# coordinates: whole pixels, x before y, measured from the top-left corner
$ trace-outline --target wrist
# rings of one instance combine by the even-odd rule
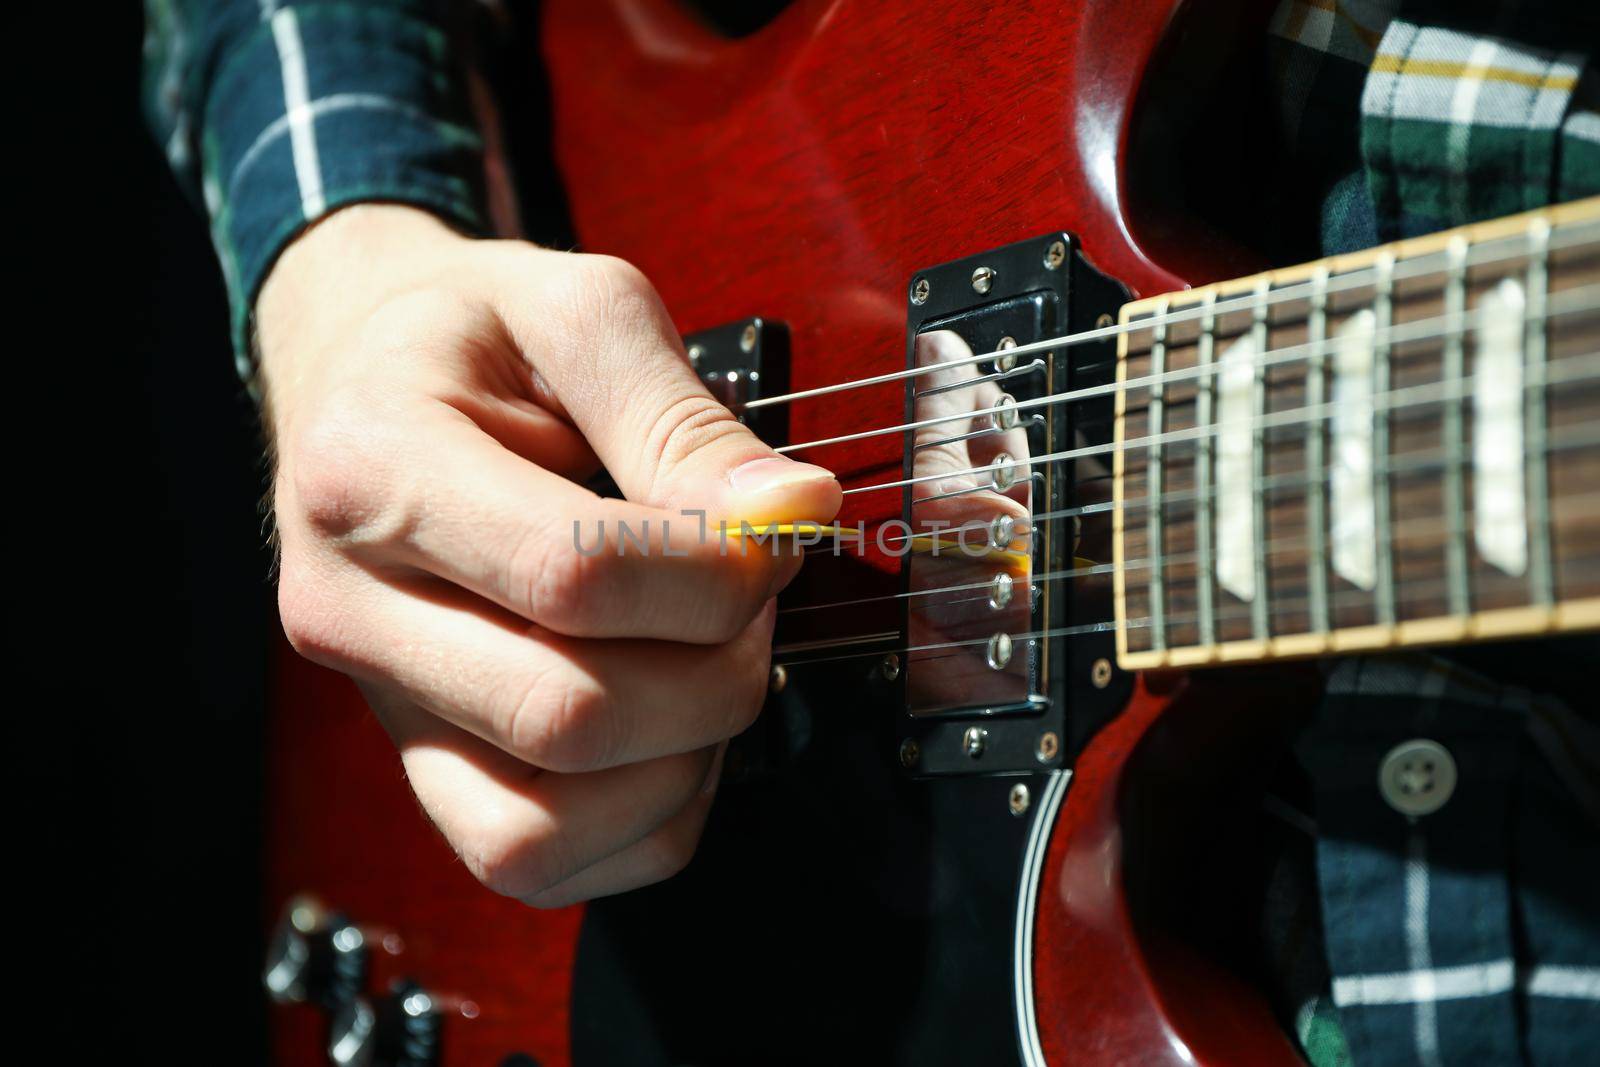
[[[349,347],[355,331],[385,300],[444,273],[448,254],[471,241],[425,210],[396,204],[365,203],[338,209],[303,232],[282,252],[262,286],[255,307],[256,335],[265,395],[275,416],[283,416],[290,395],[334,357],[333,345]]]

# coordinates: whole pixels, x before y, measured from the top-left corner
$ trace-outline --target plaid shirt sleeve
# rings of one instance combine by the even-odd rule
[[[449,6],[442,0],[146,0],[145,107],[149,122],[180,179],[205,205],[230,297],[235,350],[242,376],[251,377],[251,309],[260,286],[279,252],[307,225],[339,207],[361,201],[397,201],[430,210],[466,232],[485,232],[482,149],[452,38]]]
[[[1289,154],[1324,182],[1323,252],[1333,254],[1600,193],[1600,119],[1593,51],[1600,42],[1600,8],[1577,3],[1457,4],[1423,0],[1282,0],[1271,23],[1269,39],[1282,131]]]

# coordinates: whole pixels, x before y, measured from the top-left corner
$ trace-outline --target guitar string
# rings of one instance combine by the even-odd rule
[[[802,659],[774,660],[773,665],[790,668],[851,659],[881,657],[887,655],[986,646],[996,637],[992,634],[986,637],[896,647]],[[1007,635],[1014,644],[1018,642],[1124,629],[1130,630],[1148,628],[1153,621],[1152,615],[1120,621],[1114,619]],[[1417,600],[1448,591],[1448,579],[1426,579],[1396,585],[1397,600]],[[1373,606],[1373,594],[1363,590],[1340,590],[1327,593],[1330,610],[1353,607],[1368,608]],[[1252,614],[1251,606],[1247,603],[1238,607],[1230,606],[1213,609],[1209,614],[1214,623],[1249,620]],[[1268,602],[1269,613],[1292,613],[1310,608],[1311,598],[1307,595]],[[1165,624],[1169,629],[1200,622],[1200,612],[1164,613]],[[889,631],[866,640],[846,639],[830,643],[837,646],[853,643],[877,643],[905,636],[900,631]],[[1575,575],[1589,580],[1600,574],[1600,565],[1586,560]],[[773,647],[773,657],[808,650],[795,644]],[[1312,635],[1319,631],[1279,631],[1268,636],[1277,638]],[[1215,647],[1212,645],[1173,645],[1177,649]],[[1339,624],[1326,632],[1330,634],[1347,627]],[[1443,613],[1416,618],[1452,617]],[[1599,507],[1587,515],[1600,515]]]
[[[1031,516],[1035,522],[1057,518],[1125,510],[1136,510],[1176,503],[1194,503],[1217,496],[1218,488],[1203,491],[1192,489],[1164,492],[1153,501],[1146,495],[1120,503],[1107,501]],[[975,589],[993,589],[993,578],[987,580],[916,591],[780,608],[779,614],[798,614],[826,609]],[[1419,449],[1397,455],[1378,472],[1402,476],[1450,466],[1453,461],[1439,449]],[[1583,434],[1564,434],[1551,438],[1544,450],[1546,454],[1600,445],[1600,428]],[[1301,472],[1271,476],[1259,482],[1259,488],[1266,492],[1309,486],[1319,480]],[[1097,563],[1084,567],[1048,573],[1030,579],[1038,582],[1108,573],[1115,569],[1111,563]],[[1148,558],[1124,561],[1122,569],[1132,571],[1149,569],[1152,561]],[[1163,556],[1164,563],[1191,562],[1196,558],[1192,553]],[[1268,552],[1285,548],[1283,542],[1269,542],[1262,551]],[[1331,474],[1336,468],[1331,465],[1319,472],[1324,476]],[[1026,536],[1033,531],[1019,528],[1017,536]],[[1562,507],[1571,503],[1563,498]],[[961,559],[953,554],[947,558]]]
[[[992,641],[994,635],[982,638],[904,646],[794,660],[774,661],[773,666],[798,667],[852,659],[881,657],[887,655],[986,646]],[[1116,619],[1007,635],[1013,643],[1032,640],[1110,631],[1144,629],[1151,625],[1153,617],[1146,616],[1119,623]],[[1353,607],[1368,608],[1372,606],[1371,593],[1357,590],[1328,593],[1330,610]],[[1251,606],[1216,608],[1210,613],[1214,622],[1236,622],[1251,619]],[[1270,606],[1272,612],[1291,612],[1309,608],[1311,598],[1304,596],[1284,599]],[[1199,623],[1197,612],[1166,613],[1164,620],[1168,628]],[[1418,589],[1437,594],[1446,590],[1448,583],[1444,579],[1414,582],[1412,596],[1419,596]],[[1317,631],[1279,631],[1268,636],[1278,638],[1315,635]],[[1588,565],[1582,575],[1591,578],[1600,572],[1600,567]],[[1215,645],[1175,645],[1173,649],[1209,648]],[[870,643],[904,636],[897,632],[892,632]],[[1337,626],[1326,632],[1330,634],[1346,627]],[[774,656],[780,654],[780,646],[773,649]],[[1416,618],[1448,617],[1441,615]]]
[[[886,538],[871,536],[871,542],[884,550],[916,539],[936,536],[945,539],[963,534],[991,530],[993,519],[972,521],[961,526],[934,528]],[[1436,457],[1442,454],[1438,449],[1418,449],[1391,455],[1387,462],[1376,463],[1374,473],[1389,475],[1413,473],[1430,465],[1442,465],[1448,461],[1426,460],[1422,457]],[[903,524],[904,519],[879,520],[870,527],[864,522],[855,527],[842,527],[834,542],[811,543],[805,546],[808,555],[834,554],[833,543],[845,540],[867,541],[867,530],[880,530],[892,522]],[[1162,493],[1152,500],[1146,493],[1124,502],[1121,506],[1132,509],[1200,499],[1217,495],[1221,489],[1216,487],[1203,493],[1197,490],[1178,490]],[[1049,512],[1033,514],[1025,518],[1035,522],[1057,518],[1074,517],[1116,510],[1118,505],[1109,500]],[[1300,471],[1289,474],[1270,475],[1252,480],[1251,489],[1264,491],[1310,484],[1310,479]],[[1600,431],[1585,436],[1573,437],[1570,443],[1552,447],[1546,451],[1569,447],[1587,447],[1600,443]],[[1421,407],[1433,402],[1444,403],[1465,398],[1445,396],[1436,401],[1418,400],[1407,406]],[[1331,417],[1324,415],[1274,429],[1295,428]],[[1589,381],[1600,375],[1573,375],[1556,381]],[[962,492],[994,492],[993,485],[980,485]],[[1330,463],[1319,471],[1324,476],[1330,475],[1340,468]],[[1032,532],[1031,528],[1019,527],[1014,531],[1017,536],[1025,536]],[[1017,461],[1021,466],[1036,461]],[[1042,477],[1042,472],[1035,472],[1035,477]],[[1590,354],[1600,358],[1600,352]],[[841,536],[848,531],[851,537]],[[1402,464],[1396,460],[1409,460]],[[1294,444],[1297,439],[1287,439]]]
[[[1330,402],[1199,427],[1187,428],[1123,441],[1077,447],[1026,459],[1014,459],[952,471],[931,474],[842,490],[845,497],[983,473],[992,474],[1122,452],[1219,435],[1224,429],[1251,430],[1301,426],[1328,418],[1344,405]],[[1404,387],[1375,395],[1362,401],[1383,412],[1463,398],[1460,390],[1476,380],[1469,374],[1449,383],[1443,382]],[[1599,351],[1553,361],[1543,366],[1544,373],[1538,381],[1526,382],[1524,388],[1538,388],[1592,378],[1594,373],[1559,375],[1554,370],[1576,364],[1586,368],[1598,366]],[[979,486],[967,491],[978,491],[999,486]]]
[[[980,582],[962,583],[937,588],[780,608],[778,615],[793,615],[828,609],[994,587],[994,578]],[[1032,576],[1028,581],[1034,585],[1124,571],[1133,572],[1152,570],[1152,557],[1125,560],[1119,569],[1114,563],[1098,563]],[[1402,475],[1450,465],[1452,460],[1437,449],[1419,449],[1396,455],[1382,472]],[[1151,507],[1153,502],[1146,496],[1118,503],[1111,501],[1032,516],[1037,521],[1085,513],[1088,507],[1100,512]],[[1600,445],[1600,429],[1592,429],[1584,433],[1552,436],[1544,448],[1545,454]],[[1266,491],[1307,486],[1316,480],[1303,472],[1264,478],[1258,487]],[[1159,495],[1153,504],[1194,502],[1218,495],[1218,489],[1205,490],[1177,490]],[[1260,551],[1265,555],[1309,545],[1309,535],[1266,542]],[[1164,565],[1199,562],[1198,552],[1163,554],[1159,561]],[[1557,505],[1564,509],[1600,500],[1600,492],[1561,499]],[[1429,519],[1403,519],[1394,524],[1393,533],[1416,532],[1416,525]],[[1467,510],[1462,516],[1482,515],[1481,511]],[[1322,475],[1330,474],[1335,468],[1331,465],[1322,469]],[[1455,531],[1447,522],[1441,527],[1446,533]]]
[[[1012,414],[1206,377],[1217,372],[1219,364],[1215,361],[1124,381],[1101,384],[960,413],[939,416],[782,446],[775,450],[784,455],[808,449],[854,442],[880,436],[914,431],[941,424],[999,414]],[[1448,313],[1393,325],[1374,332],[1370,343],[1396,345],[1415,341],[1442,340],[1456,333],[1463,333],[1485,314],[1482,307],[1459,313]],[[1552,318],[1600,310],[1600,283],[1551,293],[1545,314],[1528,319],[1546,322]],[[1251,368],[1262,370],[1328,353],[1339,346],[1342,339],[1336,336],[1265,351],[1253,358]],[[929,365],[936,369],[961,366],[966,360]]]
[[[1205,305],[1194,305],[1130,323],[1113,325],[980,354],[946,363],[903,370],[749,401],[740,406],[741,410],[750,411],[918,377],[940,370],[974,364],[998,357],[1018,357],[1110,339],[1125,333],[1202,318],[1207,312]],[[1270,291],[1264,298],[1252,292],[1215,301],[1208,311],[1217,316],[1311,297],[1316,283],[1307,281]],[[1463,265],[1468,267],[1510,261],[1529,256],[1525,233],[1477,242],[1470,248]],[[1451,267],[1448,250],[1395,260],[1391,276],[1396,282],[1437,272],[1441,266]],[[1600,229],[1600,219],[1565,222],[1551,230],[1546,250],[1552,253],[1587,241],[1585,230]],[[1378,275],[1375,266],[1327,277],[1324,292],[1331,295],[1371,284]],[[1503,254],[1493,254],[1492,249],[1509,245],[1520,246]],[[1182,291],[1170,295],[1184,297]]]

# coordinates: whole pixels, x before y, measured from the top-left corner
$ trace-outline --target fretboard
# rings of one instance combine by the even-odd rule
[[[1126,305],[1120,346],[1114,472],[1114,539],[1119,660],[1128,669],[1270,659],[1417,644],[1435,644],[1600,627],[1600,198]]]

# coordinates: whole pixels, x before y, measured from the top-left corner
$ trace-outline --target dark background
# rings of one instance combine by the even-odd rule
[[[94,1053],[139,1050],[161,1062],[264,1063],[266,1002],[260,990],[262,769],[265,651],[274,616],[259,502],[265,483],[254,412],[232,368],[224,294],[201,215],[179,190],[139,116],[140,4],[125,2],[59,12],[77,21],[18,39],[42,43],[51,63],[23,109],[46,119],[40,151],[23,152],[44,199],[13,204],[15,225],[38,231],[40,254],[12,258],[25,292],[42,289],[51,307],[28,300],[16,309],[13,353],[24,374],[9,383],[13,423],[29,427],[14,461],[23,473],[39,554],[13,557],[30,594],[23,675],[38,672],[42,687],[18,709],[46,725],[43,741],[12,756],[41,765],[67,800],[33,825],[44,837],[40,861],[17,854],[39,877],[71,936],[51,940],[71,955],[68,993],[48,998],[71,1013],[60,1038],[77,1053],[51,1062],[107,1062]]]

